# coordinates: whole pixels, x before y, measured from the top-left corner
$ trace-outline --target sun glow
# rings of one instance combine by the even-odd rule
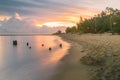
[[[48,26],[49,27],[54,27],[63,26],[67,27],[76,26],[76,22],[77,24],[79,22],[81,17],[82,17],[83,20],[86,19],[90,18],[97,13],[98,13],[98,11],[94,11],[93,9],[93,11],[88,9],[89,10],[85,10],[85,14],[84,12],[80,13],[74,13],[76,14],[72,13],[63,14],[61,18],[61,16],[59,17],[55,17],[44,20],[43,19],[41,23],[40,21],[42,20],[39,20],[35,22],[36,24],[35,23],[36,27],[40,27],[44,25]]]
[[[40,27],[44,25],[48,26],[49,27],[64,27],[62,26],[67,27],[75,26],[76,24],[75,23],[65,22],[47,22],[42,24],[38,23],[34,24],[38,27]]]
[[[43,24],[44,25],[46,25],[50,27],[54,27],[63,26],[67,27],[70,26],[70,27],[76,25],[74,23],[66,22],[48,22]]]
[[[43,26],[41,25],[43,24],[38,23],[34,26],[39,27]]]
[[[68,16],[67,20],[72,22],[75,23],[79,22],[80,18],[79,16],[76,17],[72,16]]]

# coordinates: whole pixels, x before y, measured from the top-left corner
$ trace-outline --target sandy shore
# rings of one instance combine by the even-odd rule
[[[69,54],[64,57],[60,62],[60,69],[59,73],[58,73],[54,75],[53,76],[51,80],[120,80],[120,37],[119,35],[103,34],[84,34],[80,35],[74,34],[63,34],[61,35],[60,35],[63,39],[71,43],[72,46],[71,47],[69,51]]]

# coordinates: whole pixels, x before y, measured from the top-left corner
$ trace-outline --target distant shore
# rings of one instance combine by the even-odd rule
[[[65,40],[71,43],[72,46],[71,47],[68,52],[69,54],[62,58],[60,62],[60,70],[57,74],[53,75],[51,80],[112,80],[110,79],[119,80],[120,78],[120,58],[120,37],[119,35],[105,34],[81,34],[83,35],[75,34],[61,34],[60,36]]]
[[[51,34],[44,34],[32,33],[9,33],[5,34],[0,34],[0,36],[34,36],[45,35],[43,36],[53,35]]]

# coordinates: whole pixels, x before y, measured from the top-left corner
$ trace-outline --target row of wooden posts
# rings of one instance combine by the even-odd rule
[[[13,45],[16,46],[17,46],[18,42],[17,44],[17,40],[13,40]],[[27,41],[26,45],[30,47],[28,48],[31,49],[31,47]],[[59,47],[62,48],[62,43],[61,44],[60,42]],[[53,50],[51,49],[53,48],[49,47],[49,51]],[[42,47],[44,47],[44,44],[42,44]]]

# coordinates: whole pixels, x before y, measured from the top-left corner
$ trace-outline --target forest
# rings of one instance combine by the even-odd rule
[[[106,9],[102,11],[100,11],[102,12],[89,19],[84,19],[81,17],[80,16],[80,20],[77,24],[76,22],[76,26],[71,27],[67,27],[66,32],[67,33],[101,33],[108,32],[113,34],[115,33],[120,34],[120,10],[111,8],[110,7],[106,7]]]

